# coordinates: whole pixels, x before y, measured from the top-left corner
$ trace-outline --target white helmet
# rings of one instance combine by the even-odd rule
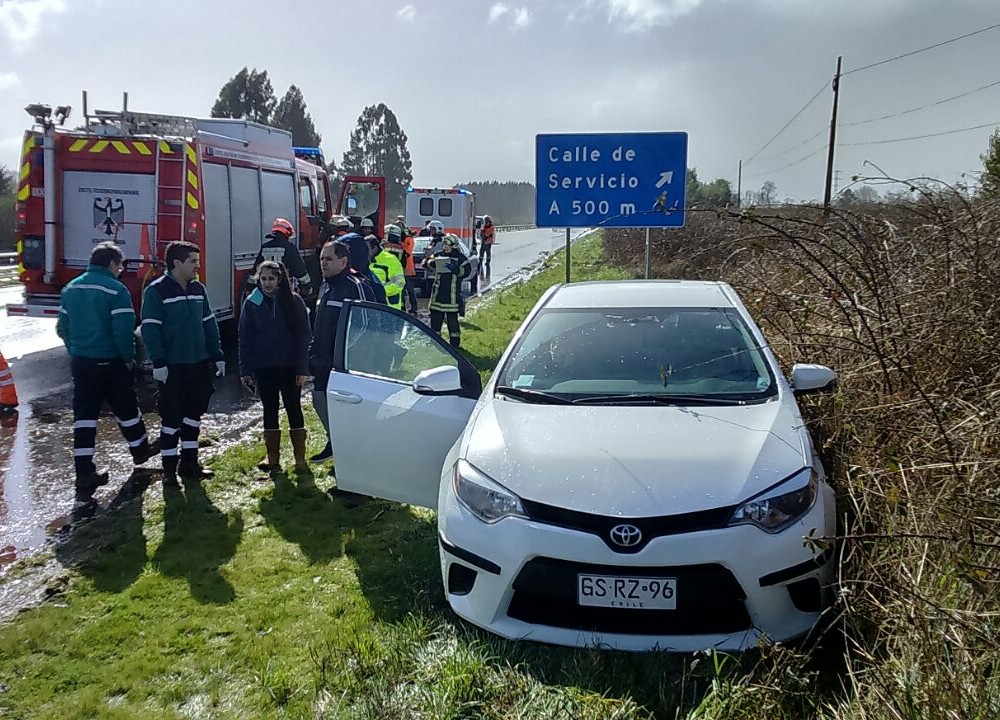
[[[361,229],[369,228],[374,229],[374,224],[371,219],[366,217],[361,220],[360,225]]]
[[[432,220],[429,225],[431,231],[435,234],[444,234],[444,227],[442,222],[438,220]]]

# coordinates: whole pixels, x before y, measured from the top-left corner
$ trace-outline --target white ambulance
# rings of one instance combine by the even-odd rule
[[[419,233],[429,221],[438,220],[442,222],[445,232],[457,235],[470,248],[475,249],[475,193],[462,188],[421,188],[409,187],[406,193],[405,221],[414,234]]]

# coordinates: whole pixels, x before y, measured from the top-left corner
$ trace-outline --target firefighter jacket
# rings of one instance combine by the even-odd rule
[[[405,240],[401,238],[399,242],[394,242],[387,239],[383,245],[383,249],[393,255],[399,262],[404,271],[405,278],[407,264],[410,260],[410,253],[405,246]]]
[[[435,276],[430,297],[429,309],[444,312],[458,312],[461,302],[461,287],[463,280],[471,275],[472,270],[471,261],[458,250],[452,253],[442,253],[433,255],[426,262],[434,268]]]
[[[370,268],[385,289],[386,295],[386,303],[390,306],[402,310],[403,302],[403,292],[405,285],[405,276],[402,266],[396,256],[390,251],[383,249],[371,261]]]
[[[343,272],[325,280],[321,286],[315,310],[312,339],[309,348],[309,362],[310,374],[314,376],[314,390],[325,390],[330,371],[334,364],[335,345],[341,307],[345,300],[358,300],[375,301],[363,280],[348,267]]]
[[[416,271],[414,259],[415,242],[411,233],[406,232],[403,237],[402,244],[406,255],[404,267],[404,272],[407,277],[416,277]]]
[[[198,280],[191,280],[185,289],[168,273],[149,284],[144,291],[141,312],[141,334],[154,367],[181,364],[196,364],[210,359],[217,361],[224,359],[220,341],[219,328],[204,287]]]
[[[299,295],[291,294],[292,317],[287,317],[283,303],[278,298],[266,296],[258,287],[245,299],[240,313],[238,333],[239,376],[253,376],[260,368],[293,368],[297,375],[309,375],[308,348],[311,337],[311,330],[305,303]]]
[[[61,303],[56,329],[71,355],[81,357],[106,360],[120,358],[126,363],[133,363],[135,354],[135,312],[129,292],[108,268],[91,264],[87,270],[64,287],[61,294]]]
[[[282,263],[285,267],[290,278],[293,282],[293,287],[297,286],[300,293],[304,295],[310,295],[309,288],[311,280],[299,250],[288,238],[279,233],[270,235],[270,240],[263,244],[254,262],[255,270],[263,260],[268,260]]]

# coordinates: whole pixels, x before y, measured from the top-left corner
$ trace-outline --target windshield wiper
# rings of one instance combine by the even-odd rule
[[[529,402],[544,404],[555,404],[566,405],[573,404],[573,401],[558,395],[547,393],[542,391],[510,386],[497,386],[494,391],[498,394],[513,397]]]
[[[587,396],[575,399],[574,404],[612,405],[641,404],[677,406],[735,406],[747,404],[748,400],[729,398],[723,396],[703,395],[661,394],[619,394],[617,395],[609,395]]]

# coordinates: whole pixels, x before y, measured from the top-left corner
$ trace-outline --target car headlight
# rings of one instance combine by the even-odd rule
[[[461,503],[478,518],[486,523],[492,524],[506,517],[526,517],[519,498],[479,471],[465,460],[460,460],[455,464],[453,484],[456,495]]]
[[[750,500],[737,507],[728,525],[752,524],[769,533],[778,533],[793,524],[810,510],[817,496],[819,477],[813,469],[807,468],[766,493]]]

